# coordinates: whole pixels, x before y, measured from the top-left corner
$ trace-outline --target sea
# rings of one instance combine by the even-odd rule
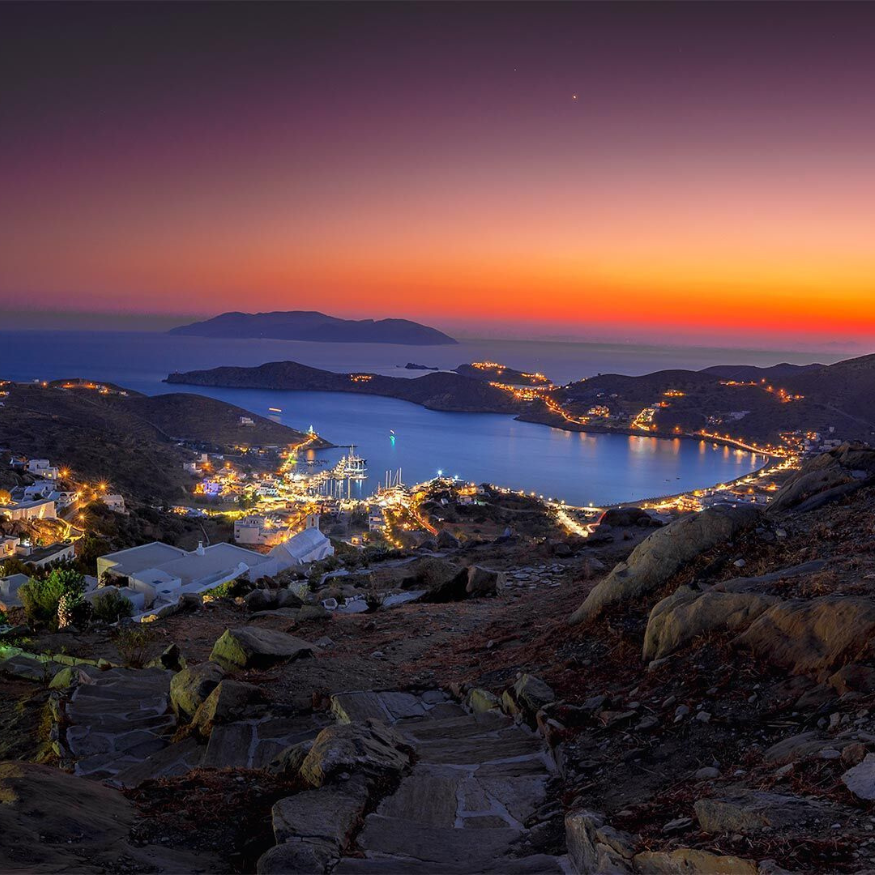
[[[776,351],[513,340],[465,340],[457,345],[429,347],[376,344],[341,344],[270,340],[234,340],[188,337],[154,332],[0,331],[0,379],[27,381],[77,377],[110,382],[150,395],[172,392],[190,392],[214,397],[303,431],[311,427],[338,448],[320,453],[328,464],[353,447],[367,462],[369,479],[347,485],[354,495],[367,496],[389,475],[411,485],[444,474],[475,482],[488,482],[581,506],[627,502],[695,489],[742,476],[764,463],[751,453],[695,440],[573,433],[536,424],[519,422],[509,415],[444,413],[393,399],[352,394],[187,387],[163,382],[169,373],[227,365],[244,366],[287,360],[338,372],[365,371],[414,379],[424,372],[404,368],[407,362],[448,369],[477,359],[495,361],[517,369],[542,372],[559,384],[600,373],[638,375],[666,368],[699,369],[717,364],[828,363],[840,357]]]

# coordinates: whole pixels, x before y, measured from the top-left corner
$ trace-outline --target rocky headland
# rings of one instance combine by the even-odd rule
[[[481,412],[514,413],[522,409],[521,404],[506,392],[483,381],[451,372],[433,372],[411,379],[366,373],[337,373],[309,367],[295,362],[273,362],[256,367],[222,367],[206,370],[170,374],[165,381],[175,384],[236,388],[272,389],[294,391],[342,392],[390,397],[418,404],[431,409],[458,412]]]

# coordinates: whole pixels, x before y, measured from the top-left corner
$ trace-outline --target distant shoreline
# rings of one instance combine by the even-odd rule
[[[387,394],[372,393],[378,397],[383,397],[420,407],[437,412],[483,415],[510,416],[513,420],[573,433],[651,438],[668,441],[685,440],[715,444],[772,460],[782,458],[779,454],[772,453],[762,450],[748,450],[738,447],[735,442],[718,437],[703,436],[687,433],[653,432],[644,433],[629,428],[574,424],[548,414],[544,417],[527,416],[525,412],[486,410],[443,410],[431,407],[416,401]],[[201,383],[189,383],[166,378],[161,382],[171,385],[191,386],[193,388],[216,389],[227,389],[237,391],[266,391],[293,392],[298,394],[319,393],[326,393],[356,396],[362,393],[345,389],[333,389],[253,386],[209,385]]]

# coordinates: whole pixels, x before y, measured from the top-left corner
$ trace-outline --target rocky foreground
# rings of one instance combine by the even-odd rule
[[[0,705],[0,742],[10,759],[0,765],[0,870],[65,872],[610,873],[860,873],[875,870],[875,555],[875,450],[846,446],[811,461],[787,482],[768,510],[717,507],[655,529],[635,513],[616,513],[592,540],[524,538],[461,545],[443,537],[424,554],[358,574],[347,586],[414,591],[419,599],[390,607],[376,599],[368,613],[327,615],[284,590],[258,588],[244,598],[193,605],[153,625],[146,667],[137,668],[117,635],[70,637],[61,657],[56,641],[37,635],[0,664],[5,705]]]

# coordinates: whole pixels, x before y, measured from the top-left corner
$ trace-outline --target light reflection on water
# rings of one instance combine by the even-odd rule
[[[575,504],[605,504],[679,492],[733,479],[758,466],[754,457],[706,442],[574,433],[516,421],[505,415],[440,413],[391,399],[355,395],[210,389],[171,385],[160,382],[172,371],[231,365],[256,365],[266,361],[291,360],[338,371],[372,370],[415,378],[420,373],[396,367],[412,360],[448,368],[483,357],[503,361],[510,366],[544,371],[555,380],[564,381],[600,372],[646,373],[670,363],[674,367],[699,367],[733,360],[766,363],[798,359],[784,353],[731,354],[718,350],[651,348],[603,344],[560,344],[518,341],[471,341],[455,346],[430,347],[211,340],[145,333],[29,332],[0,332],[0,378],[21,380],[79,377],[112,382],[146,394],[199,391],[305,431],[312,424],[319,433],[338,445],[355,444],[369,466],[370,480],[352,485],[355,491],[368,495],[388,471],[402,468],[405,482],[412,483],[435,476],[438,470],[474,481],[486,481],[567,500]],[[344,451],[336,450],[322,454],[333,461]],[[270,413],[270,407],[282,408],[281,414]]]
[[[263,415],[270,406],[282,408],[281,422],[303,431],[312,424],[317,432],[338,445],[355,444],[357,453],[368,460],[369,480],[351,484],[352,494],[367,495],[385,478],[385,473],[402,468],[404,482],[413,483],[436,476],[438,471],[478,482],[485,481],[561,499],[574,504],[605,504],[679,492],[732,480],[759,466],[754,455],[690,440],[570,432],[518,421],[506,415],[448,413],[433,411],[392,399],[349,394],[201,388],[197,391]],[[319,453],[333,462],[346,451],[342,448]]]

